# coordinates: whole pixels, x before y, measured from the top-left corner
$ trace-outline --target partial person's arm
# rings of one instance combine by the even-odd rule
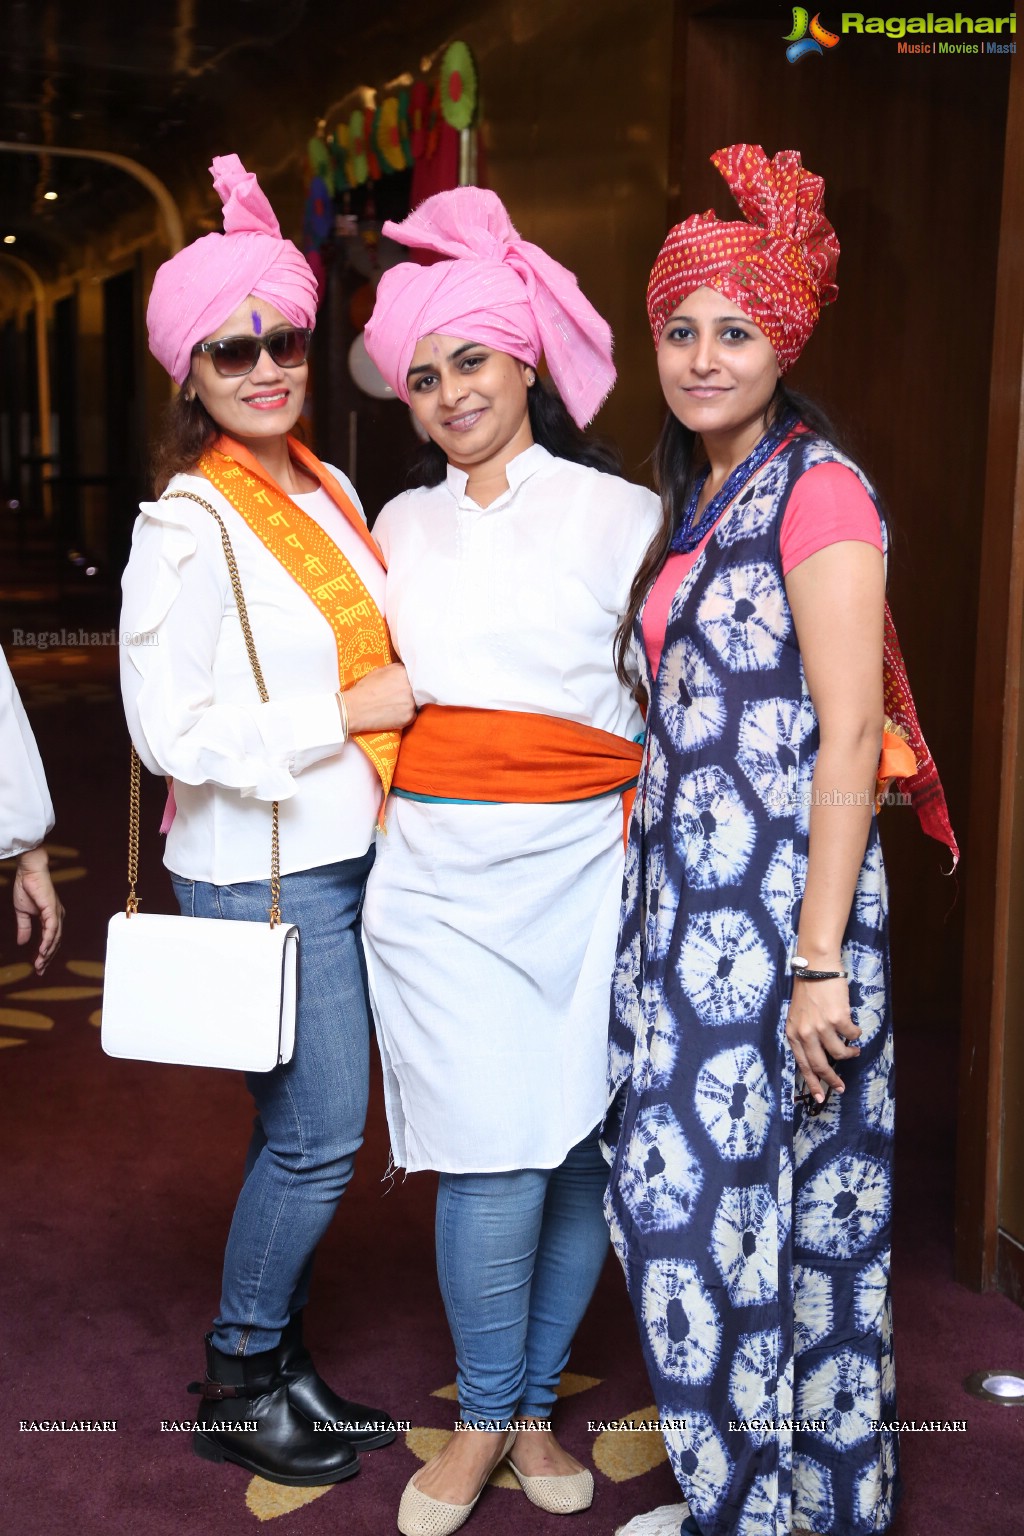
[[[16,943],[20,946],[30,942],[34,918],[40,922],[40,945],[33,963],[37,975],[43,974],[61,942],[64,908],[55,890],[49,870],[46,850],[42,846],[22,853],[19,857],[14,879],[13,898],[16,926]]]
[[[883,729],[882,656],[885,576],[882,552],[865,542],[844,541],[822,548],[793,568],[785,580],[807,682],[820,727],[820,743],[811,788],[808,868],[797,939],[797,952],[815,970],[842,970],[841,949],[874,810],[874,789]],[[830,1062],[855,1057],[860,1030],[851,1019],[847,981],[795,981],[786,1032],[808,1092],[822,1102],[826,1084],[842,1093],[843,1081]]]
[[[0,651],[0,858],[8,858],[37,847],[53,827],[54,813],[38,748],[5,657]]]
[[[23,945],[31,939],[33,918],[41,920],[41,943],[34,962],[36,973],[42,974],[59,945],[64,911],[50,877],[46,850],[39,846],[54,824],[53,808],[36,742],[5,658],[0,652],[0,858],[18,857],[13,890],[17,945]]]

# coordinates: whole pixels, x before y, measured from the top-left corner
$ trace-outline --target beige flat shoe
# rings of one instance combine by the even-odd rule
[[[551,1476],[528,1476],[519,1471],[510,1458],[506,1457],[507,1463],[530,1502],[547,1512],[566,1515],[582,1511],[590,1507],[594,1494],[594,1481],[591,1472],[586,1469],[574,1474]]]
[[[403,1492],[397,1518],[398,1529],[402,1536],[449,1536],[460,1528],[469,1517],[481,1494],[468,1504],[459,1505],[437,1500],[424,1493],[410,1480]]]
[[[455,1504],[436,1499],[421,1491],[411,1479],[404,1489],[397,1516],[398,1529],[402,1536],[450,1536],[468,1520],[492,1473],[492,1468],[474,1499],[466,1504]],[[500,1465],[515,1439],[515,1431],[507,1436],[502,1453],[495,1465]],[[544,1478],[535,1481],[549,1481]]]

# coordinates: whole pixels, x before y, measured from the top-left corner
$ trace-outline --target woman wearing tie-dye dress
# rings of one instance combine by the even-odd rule
[[[895,1412],[889,1297],[893,1084],[886,886],[873,802],[883,728],[884,527],[870,485],[833,444],[827,423],[779,382],[834,295],[838,242],[821,209],[823,184],[789,151],[769,162],[759,147],[738,145],[713,156],[749,222],[695,216],[670,232],[652,274],[647,301],[669,413],[656,459],[666,517],[637,580],[619,651],[634,637],[647,660],[648,734],[627,859],[611,1036],[611,1133],[619,1133],[607,1202],[613,1240],[624,1266],[673,1467],[691,1510],[682,1530],[713,1536],[853,1535],[887,1529],[897,1493],[897,1437],[882,1426]]]

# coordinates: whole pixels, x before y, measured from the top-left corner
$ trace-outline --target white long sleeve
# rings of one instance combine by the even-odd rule
[[[6,659],[0,651],[0,858],[12,857],[39,845],[54,825],[54,813],[38,748]]]

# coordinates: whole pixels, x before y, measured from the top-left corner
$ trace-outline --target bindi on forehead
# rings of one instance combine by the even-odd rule
[[[259,312],[254,309],[251,313],[251,317],[253,332],[256,336],[260,336],[262,332],[262,320]]]

